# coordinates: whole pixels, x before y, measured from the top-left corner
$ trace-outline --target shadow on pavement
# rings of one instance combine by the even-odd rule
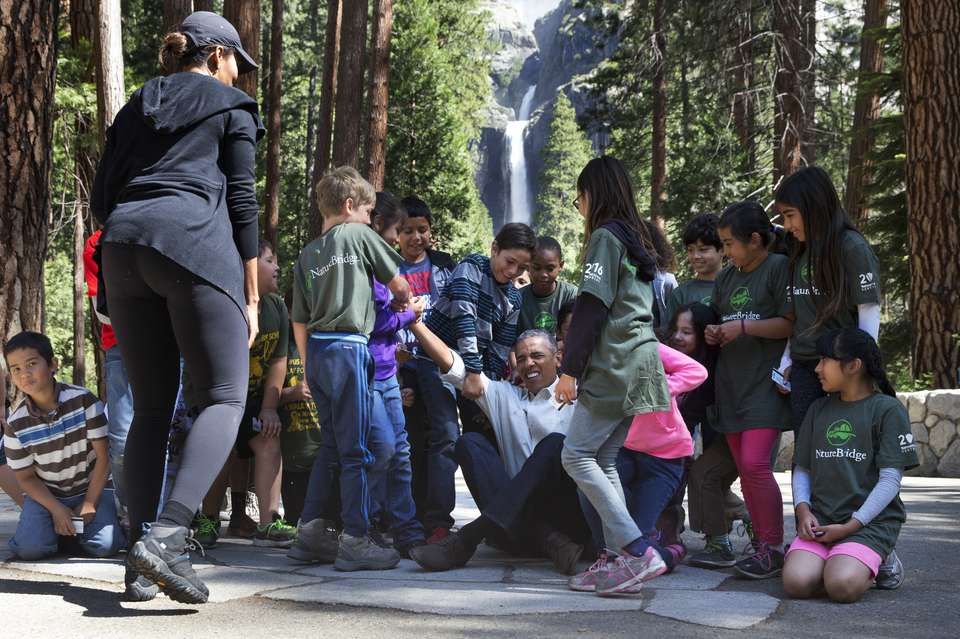
[[[11,594],[36,595],[45,595],[61,597],[66,602],[85,608],[82,616],[97,618],[148,617],[193,615],[199,612],[194,608],[150,609],[123,608],[117,592],[75,585],[62,581],[37,581],[0,578],[0,592]]]

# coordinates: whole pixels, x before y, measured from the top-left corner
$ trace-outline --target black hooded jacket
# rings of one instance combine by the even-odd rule
[[[108,130],[105,149],[96,173],[91,200],[92,212],[105,227],[101,242],[129,243],[150,247],[227,293],[243,311],[245,304],[242,261],[258,257],[258,204],[255,197],[255,146],[264,133],[256,102],[244,93],[202,73],[184,72],[152,79],[134,93]]]

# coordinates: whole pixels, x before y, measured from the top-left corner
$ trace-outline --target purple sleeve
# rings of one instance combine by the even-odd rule
[[[409,309],[399,312],[394,311],[390,306],[391,300],[389,289],[378,281],[374,280],[374,301],[376,313],[375,324],[370,336],[389,336],[406,327],[415,320],[415,312]]]

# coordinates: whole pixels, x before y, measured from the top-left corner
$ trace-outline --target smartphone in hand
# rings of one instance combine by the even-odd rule
[[[791,386],[790,382],[785,379],[783,373],[777,369],[773,368],[771,374],[771,378],[774,382],[787,391],[791,391]]]

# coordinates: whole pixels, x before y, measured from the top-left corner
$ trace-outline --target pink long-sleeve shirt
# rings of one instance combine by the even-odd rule
[[[705,367],[693,359],[665,345],[659,344],[659,352],[663,365],[671,398],[671,406],[669,411],[658,412],[636,415],[633,420],[624,445],[627,449],[666,459],[675,459],[693,455],[693,441],[680,413],[677,404],[677,396],[695,389],[707,379],[708,373]]]

